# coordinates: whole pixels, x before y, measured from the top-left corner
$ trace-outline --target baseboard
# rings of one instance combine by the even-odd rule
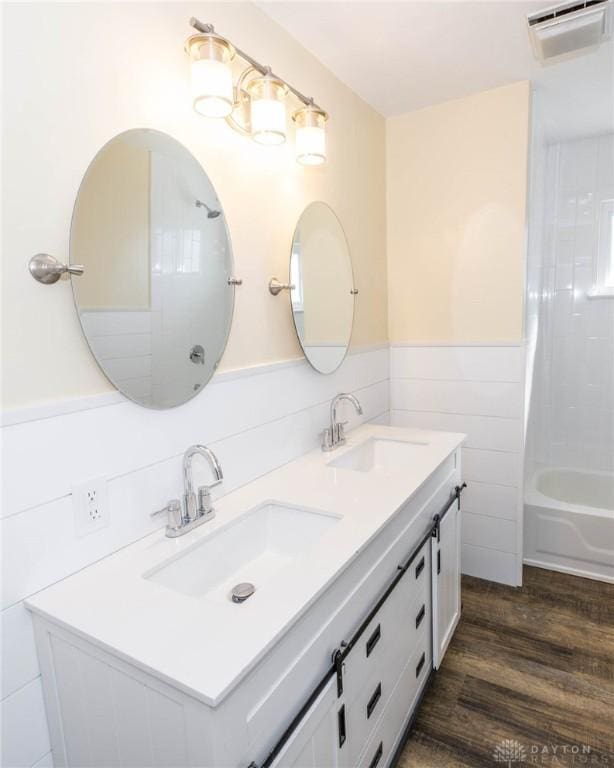
[[[524,565],[535,567],[555,572],[559,572],[578,577],[606,583],[614,584],[614,577],[611,577],[567,566],[559,565],[533,559],[526,558],[522,561]]]

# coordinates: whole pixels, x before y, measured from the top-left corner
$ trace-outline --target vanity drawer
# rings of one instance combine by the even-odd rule
[[[422,675],[422,667],[430,670],[430,662],[427,658],[426,648],[430,659],[431,633],[431,619],[429,546],[426,546],[403,577],[346,659],[344,679],[348,741],[348,764],[355,766],[384,711],[388,705],[400,675],[414,655],[424,656],[418,677]]]
[[[352,702],[359,694],[368,679],[383,674],[384,664],[395,663],[397,672],[403,667],[413,649],[417,632],[430,625],[430,544],[427,542],[380,609],[373,618],[344,662],[344,691],[347,701]]]
[[[427,667],[427,657],[425,651],[428,647],[430,654],[430,607],[425,607],[424,617],[418,630],[408,631],[404,637],[374,666],[355,699],[346,705],[349,763],[354,766],[392,697],[400,675],[411,659],[418,655],[417,665],[425,655],[416,679],[421,677],[423,669]]]
[[[350,763],[358,768],[383,768],[389,764],[398,743],[399,738],[405,728],[420,691],[431,670],[430,634],[425,633],[425,637],[415,651],[399,677],[391,696],[382,712],[371,735],[358,760]]]

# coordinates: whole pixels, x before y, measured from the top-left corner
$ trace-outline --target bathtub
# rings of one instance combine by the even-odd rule
[[[524,522],[524,563],[614,583],[614,475],[566,468],[550,467],[537,467],[529,476],[525,491]]]

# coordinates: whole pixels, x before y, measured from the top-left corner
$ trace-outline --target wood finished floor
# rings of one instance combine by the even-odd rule
[[[517,589],[463,576],[463,615],[443,663],[425,697],[414,730],[399,760],[398,768],[475,768],[499,766],[614,766],[614,585],[534,568],[525,567],[523,588]],[[495,747],[504,740],[517,740],[525,749],[523,761],[499,762],[494,757]],[[590,753],[574,756],[572,747],[590,746]]]

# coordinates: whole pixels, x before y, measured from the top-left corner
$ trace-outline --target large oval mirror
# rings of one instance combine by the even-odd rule
[[[72,220],[70,242],[70,263],[85,265],[84,275],[72,279],[74,296],[82,328],[92,351],[103,372],[123,394],[142,405],[155,408],[178,406],[197,394],[210,379],[221,358],[230,329],[234,303],[231,246],[224,214],[211,181],[192,153],[171,137],[156,131],[139,129],[122,133],[105,145],[91,162],[79,189]]]
[[[305,209],[299,219],[293,237],[290,262],[291,301],[295,328],[306,358],[315,369],[322,373],[332,373],[340,366],[347,352],[352,332],[354,308],[354,289],[352,267],[349,249],[342,226],[332,209],[323,202],[314,202]]]

